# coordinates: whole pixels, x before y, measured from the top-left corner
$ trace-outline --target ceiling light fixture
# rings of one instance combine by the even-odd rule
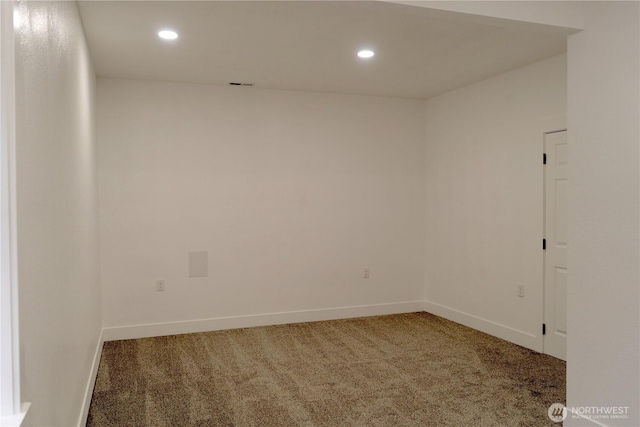
[[[158,32],[158,36],[163,39],[168,40],[174,40],[178,38],[178,34],[174,31],[170,30],[163,30]]]
[[[371,50],[362,50],[357,53],[358,57],[363,58],[370,58],[374,56],[376,54]]]

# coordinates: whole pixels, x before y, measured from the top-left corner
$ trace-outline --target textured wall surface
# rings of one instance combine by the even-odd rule
[[[22,400],[33,402],[24,425],[69,426],[77,423],[101,328],[97,212],[97,173],[94,140],[94,102],[95,80],[75,2],[21,2],[19,9],[16,52],[17,70],[17,194],[21,372]]]
[[[639,173],[640,151],[640,52],[637,44],[640,39],[640,8],[637,2],[594,3],[588,9],[586,31],[570,37],[568,70],[569,134],[571,160],[569,174],[572,184],[570,195],[570,227],[568,309],[569,328],[567,378],[568,406],[630,406],[629,419],[598,419],[607,426],[640,426],[640,273],[639,269],[640,249],[640,178]],[[567,425],[583,426],[586,421],[569,419]]]
[[[542,299],[543,291],[543,254],[541,246],[543,235],[543,133],[548,122],[566,115],[566,55],[561,55],[428,100],[426,113],[427,177],[427,245],[425,262],[427,279],[426,300],[442,309],[441,314],[451,317],[462,313],[467,317],[455,319],[533,349],[541,350]],[[518,285],[525,285],[525,298],[518,298]]]
[[[133,325],[423,300],[424,285],[424,102],[399,99],[106,79],[98,79],[97,95],[102,269],[104,327]],[[207,251],[209,255],[208,277],[188,277],[188,252]],[[166,291],[156,292],[155,279],[166,279]],[[364,267],[370,267],[370,279],[363,279]]]

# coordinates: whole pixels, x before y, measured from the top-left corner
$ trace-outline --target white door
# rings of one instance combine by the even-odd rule
[[[545,152],[546,156],[545,173],[545,218],[544,283],[544,324],[545,334],[543,338],[543,352],[566,361],[567,320],[567,252],[568,248],[567,225],[567,197],[568,179],[567,174],[568,154],[567,131],[545,133]]]

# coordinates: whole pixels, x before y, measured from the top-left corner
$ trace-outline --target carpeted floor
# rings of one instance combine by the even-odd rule
[[[253,328],[110,342],[105,343],[89,414],[88,426],[454,426],[559,426],[547,417],[548,407],[554,402],[565,403],[565,363],[550,356],[542,355],[427,313],[397,315]]]

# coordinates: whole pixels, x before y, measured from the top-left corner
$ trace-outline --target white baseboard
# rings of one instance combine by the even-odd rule
[[[26,402],[21,405],[20,413],[15,414],[7,416],[0,416],[0,426],[5,427],[21,427],[23,422],[30,407],[31,403],[30,402]]]
[[[95,384],[104,341],[109,341],[201,332],[262,326],[330,320],[425,311],[536,351],[541,351],[541,337],[503,325],[441,305],[427,301],[410,301],[394,303],[345,307],[239,316],[150,324],[103,328],[96,349],[89,379],[86,388],[82,409],[77,427],[85,427]],[[601,425],[593,420],[588,420]]]
[[[78,427],[82,427],[86,426],[90,406],[94,388],[97,377],[98,370],[101,357],[104,340],[104,330],[102,330],[99,337],[91,368],[89,379],[85,391],[84,397],[78,422]]]
[[[130,339],[210,331],[272,325],[319,321],[415,312],[424,310],[424,301],[410,301],[395,303],[357,306],[311,310],[251,315],[185,321],[103,328],[102,338],[106,341]]]
[[[542,337],[526,332],[463,312],[449,307],[427,301],[424,301],[423,309],[427,312],[444,318],[494,336],[538,352],[542,352]]]

